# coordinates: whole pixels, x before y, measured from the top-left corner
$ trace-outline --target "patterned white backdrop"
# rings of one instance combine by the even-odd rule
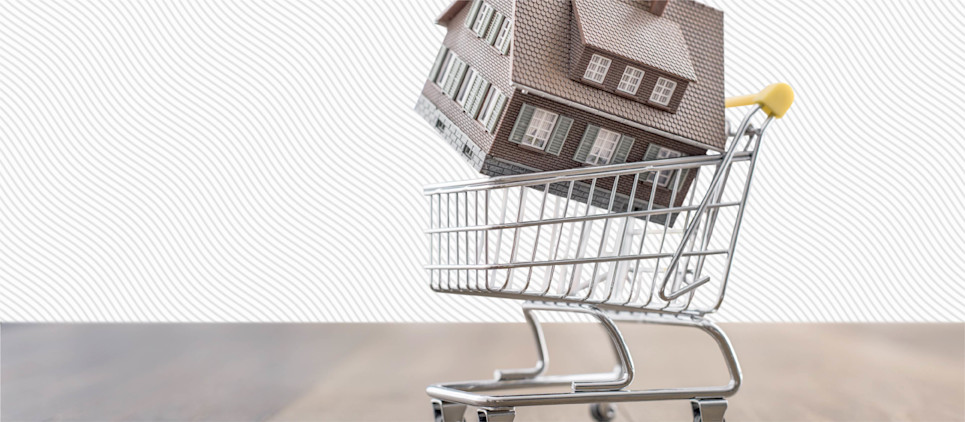
[[[423,271],[427,209],[420,187],[429,183],[470,178],[475,175],[412,109],[444,32],[432,22],[449,1],[90,1],[6,0],[0,3],[0,321],[520,321],[513,302],[432,294]],[[727,299],[717,319],[727,321],[965,321],[963,188],[962,130],[965,3],[957,1],[714,1],[726,14],[727,94],[748,94],[773,81],[787,81],[797,89],[798,101],[764,147]]]

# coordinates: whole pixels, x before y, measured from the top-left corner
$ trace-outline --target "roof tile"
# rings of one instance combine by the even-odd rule
[[[570,29],[572,14],[571,1],[516,0],[512,68],[512,82],[550,93],[586,106],[705,144],[722,150],[724,144],[723,47],[723,12],[689,0],[671,1],[661,19],[674,23],[682,34],[693,69],[695,82],[691,82],[676,113],[671,113],[591,87],[570,79],[567,74],[569,61]],[[625,0],[576,0],[581,12],[609,5],[615,9],[626,7]],[[581,7],[590,2],[600,4],[589,8]],[[668,48],[681,49],[675,43]],[[596,46],[604,49],[616,47]]]

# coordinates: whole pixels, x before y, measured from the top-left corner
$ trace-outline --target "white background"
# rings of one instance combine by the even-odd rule
[[[0,3],[0,321],[519,321],[513,302],[432,294],[423,271],[427,210],[420,188],[429,183],[477,177],[412,109],[445,31],[431,23],[449,1],[294,1],[272,2],[206,1],[160,2],[7,0]],[[963,2],[774,1],[713,2],[726,12],[727,95],[750,93],[773,81],[787,81],[797,90],[797,102],[764,147],[727,298],[717,319],[727,321],[965,321],[963,190],[961,162],[964,48]]]

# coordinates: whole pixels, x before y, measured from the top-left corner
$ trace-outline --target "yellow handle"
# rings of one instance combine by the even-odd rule
[[[764,112],[777,118],[782,118],[792,104],[794,99],[794,94],[792,89],[788,84],[782,83],[776,83],[768,86],[758,93],[748,95],[726,98],[725,103],[726,108],[758,104]]]

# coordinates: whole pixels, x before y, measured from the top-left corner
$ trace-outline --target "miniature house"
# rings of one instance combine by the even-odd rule
[[[415,109],[480,173],[495,176],[703,154],[710,150],[721,151],[725,143],[723,76],[723,12],[692,1],[593,0],[551,1],[523,0],[456,0],[441,15],[436,22],[448,29]],[[649,197],[653,183],[658,183],[655,202],[667,207],[673,182],[680,183],[676,206],[682,201],[694,175],[661,173],[642,180],[635,203]],[[633,180],[620,181],[617,191],[626,202]],[[598,186],[604,192],[613,186]]]

